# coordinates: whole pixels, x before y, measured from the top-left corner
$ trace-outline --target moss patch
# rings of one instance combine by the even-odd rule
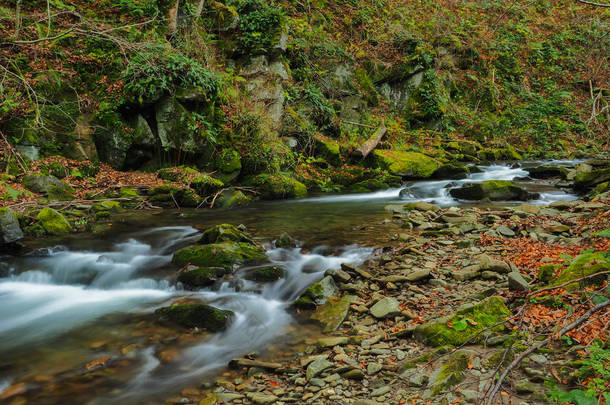
[[[285,277],[286,273],[285,269],[278,266],[266,266],[266,267],[255,269],[249,272],[245,277],[246,279],[259,282],[271,282],[279,280]]]
[[[52,234],[64,234],[69,233],[72,229],[72,227],[62,214],[50,208],[47,207],[40,211],[40,213],[36,216],[41,223],[46,232]]]
[[[218,278],[222,277],[225,273],[225,269],[221,267],[203,267],[199,268],[187,269],[180,273],[177,279],[180,282],[188,286],[193,287],[202,287],[212,285]]]
[[[234,312],[227,310],[221,310],[205,304],[188,304],[186,305],[174,305],[162,308],[156,310],[155,313],[161,320],[166,319],[183,326],[188,327],[200,327],[216,332],[224,330],[229,326],[230,322],[234,316]]]
[[[559,285],[564,283],[600,272],[610,270],[610,259],[607,258],[602,254],[598,252],[592,253],[584,253],[576,257],[568,267],[560,271],[556,278],[553,279],[550,283],[551,286]],[[598,277],[594,277],[580,282],[584,285],[596,284],[602,282],[607,278],[603,275]],[[563,288],[570,289],[574,289],[579,287],[579,283],[572,283]]]
[[[414,178],[426,178],[431,176],[439,167],[441,164],[432,158],[417,152],[408,152],[392,150],[374,150],[373,154],[379,167],[383,169],[387,169],[392,174]]]
[[[285,173],[281,173],[279,174],[262,174],[251,177],[245,181],[245,184],[256,187],[260,191],[262,199],[302,198],[308,194],[305,185]]]
[[[257,246],[241,242],[223,242],[214,244],[190,246],[179,250],[173,256],[172,262],[182,266],[188,264],[205,267],[221,267],[229,269],[236,265],[243,264],[255,264],[264,262],[267,258],[263,249]]]
[[[232,241],[235,242],[243,242],[253,244],[255,243],[250,236],[244,232],[243,232],[237,227],[233,225],[224,223],[226,224],[222,224],[216,225],[204,231],[200,240],[200,243],[205,244],[209,244]]]

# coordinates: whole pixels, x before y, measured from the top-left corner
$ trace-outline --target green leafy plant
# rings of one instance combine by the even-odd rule
[[[240,18],[238,26],[239,32],[238,39],[241,53],[251,55],[270,51],[278,39],[281,33],[284,15],[281,9],[272,6],[261,0],[246,0],[238,5],[237,10],[239,14]]]

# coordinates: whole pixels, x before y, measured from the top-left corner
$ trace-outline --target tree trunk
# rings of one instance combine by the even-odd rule
[[[16,5],[16,12],[15,27],[14,36],[17,41],[19,38],[20,31],[21,27],[21,6],[22,0],[17,0]]]
[[[178,19],[179,1],[181,0],[176,0],[173,7],[170,8],[168,14],[168,34],[171,35],[175,34],[177,32],[178,24]]]
[[[196,13],[195,20],[198,20],[201,16],[205,4],[205,0],[200,0],[197,7]]]

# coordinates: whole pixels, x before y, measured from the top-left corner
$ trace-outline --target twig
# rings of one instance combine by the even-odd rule
[[[588,5],[592,5],[598,7],[610,7],[610,4],[605,4],[593,2],[588,1],[584,0],[576,0],[577,2]]]
[[[495,384],[487,401],[487,405],[493,405],[494,399],[501,387],[504,380],[510,371],[520,364],[521,361],[531,353],[548,344],[551,338],[546,338],[545,340],[533,345],[522,353],[514,360],[509,365],[500,376]],[[610,301],[606,301],[589,309],[586,313],[566,327],[559,332],[559,336],[565,335],[568,332],[577,327],[588,319],[593,313],[610,306]]]

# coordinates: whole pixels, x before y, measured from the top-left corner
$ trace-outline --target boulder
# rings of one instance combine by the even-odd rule
[[[226,269],[222,267],[200,267],[189,265],[180,271],[180,272],[176,280],[188,287],[204,287],[212,285],[217,280],[226,274]]]
[[[338,290],[336,284],[331,276],[326,276],[316,283],[315,283],[306,289],[304,293],[295,301],[294,306],[298,308],[307,309],[313,309],[317,306],[325,303],[329,297],[335,295]]]
[[[201,174],[192,179],[189,185],[189,187],[196,191],[197,195],[204,197],[215,193],[224,187],[224,183],[220,180],[206,174]]]
[[[0,245],[9,244],[13,243],[19,240],[24,236],[19,223],[16,213],[12,209],[8,208],[0,208]]]
[[[514,271],[507,274],[509,289],[512,291],[530,291],[530,285],[519,272]]]
[[[219,224],[205,230],[203,233],[199,243],[204,244],[209,244],[225,242],[243,242],[252,244],[256,244],[249,235],[233,225],[224,223],[225,224]]]
[[[375,149],[372,154],[377,163],[380,168],[388,170],[391,174],[412,178],[428,178],[439,168],[440,163],[434,159],[421,153],[413,152],[408,152],[392,150],[387,150]]]
[[[332,332],[338,329],[341,324],[347,316],[350,306],[358,297],[353,296],[346,296],[341,298],[333,297],[328,298],[325,303],[317,307],[314,313],[311,317],[311,319],[318,321],[324,329],[325,332]]]
[[[74,189],[68,184],[51,175],[35,174],[31,174],[26,176],[25,176],[22,183],[25,187],[31,191],[48,196],[48,198],[53,200],[64,201],[72,199],[74,194]]]
[[[602,169],[596,169],[594,170],[581,172],[576,175],[574,179],[574,187],[580,190],[584,190],[592,188],[599,184],[610,181],[610,168],[604,168]]]
[[[560,270],[556,277],[553,278],[549,284],[555,286],[587,276],[593,275],[599,272],[610,270],[610,258],[607,258],[603,253],[597,252],[587,252],[579,255],[574,259],[570,265]],[[568,284],[564,289],[575,289],[582,285],[600,284],[607,278],[605,274],[600,276],[587,279],[577,283]]]
[[[395,316],[400,315],[401,311],[399,307],[400,304],[398,300],[392,297],[385,297],[377,302],[370,308],[370,312],[374,317],[379,319],[390,318]]]
[[[287,233],[286,232],[282,232],[279,237],[275,242],[275,246],[279,248],[293,248],[297,247],[297,241],[293,238]]]
[[[536,179],[563,178],[566,178],[568,171],[565,167],[554,165],[546,166],[538,166],[531,168],[526,169],[529,173],[529,177]]]
[[[169,185],[164,185],[151,188],[148,192],[149,200],[152,204],[167,208],[177,208],[176,204],[180,207],[197,207],[199,204],[199,200],[192,190]]]
[[[209,331],[216,332],[226,330],[234,316],[234,312],[227,310],[221,310],[205,304],[185,304],[183,305],[172,305],[168,307],[159,308],[155,311],[155,315],[161,320],[168,320],[185,327],[196,327],[208,329]]]
[[[417,201],[419,202],[413,202],[404,204],[402,207],[403,210],[408,211],[416,210],[417,211],[429,211],[436,212],[440,210],[440,207],[437,205],[422,201]]]
[[[43,227],[47,233],[52,234],[64,234],[69,233],[72,229],[72,227],[62,214],[55,210],[48,207],[41,209],[37,217]]]
[[[414,329],[414,337],[418,340],[426,344],[434,346],[452,345],[454,346],[462,344],[471,337],[486,328],[504,320],[506,318],[512,314],[503,302],[501,297],[492,296],[474,305],[469,305],[459,310],[452,315],[440,318],[418,326]],[[501,324],[491,331],[499,331],[504,330],[504,326]],[[480,336],[475,341],[479,340],[484,337]]]
[[[458,164],[445,164],[439,167],[432,175],[433,178],[442,179],[462,179],[468,177],[470,170],[467,166]]]
[[[450,189],[450,195],[458,199],[469,200],[490,200],[494,201],[527,200],[538,198],[539,194],[529,192],[512,182],[504,180],[490,180],[479,183],[468,183],[459,188]]]
[[[281,267],[277,266],[267,266],[255,269],[248,272],[245,277],[248,280],[260,282],[272,282],[280,280],[286,276],[286,270]]]
[[[250,177],[244,181],[245,185],[256,187],[259,191],[263,199],[274,199],[297,198],[305,197],[307,194],[307,188],[300,182],[285,173],[280,173],[278,174],[262,174]]]
[[[229,188],[224,190],[220,193],[216,199],[214,207],[229,208],[240,206],[246,206],[252,202],[252,198],[248,196],[241,191],[234,188]]]
[[[265,261],[267,257],[264,250],[260,247],[248,243],[240,242],[222,242],[213,244],[189,246],[181,249],[175,252],[172,261],[175,264],[183,266],[189,264],[205,267],[222,267],[231,270],[234,266],[244,264],[257,264]]]
[[[427,388],[423,395],[424,398],[428,398],[452,387],[461,382],[465,377],[464,373],[468,368],[473,352],[464,349],[460,349],[451,354],[443,364],[435,369],[429,378]]]

